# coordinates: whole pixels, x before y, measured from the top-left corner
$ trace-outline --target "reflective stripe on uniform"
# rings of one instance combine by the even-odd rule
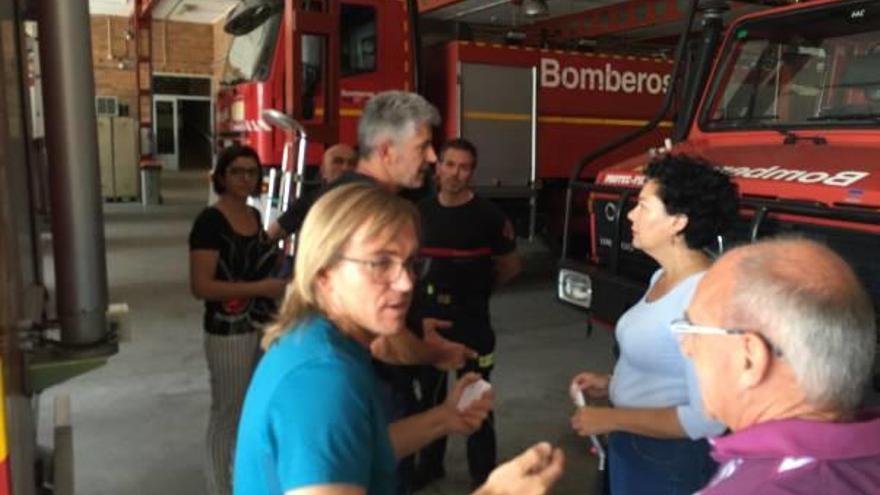
[[[481,368],[489,368],[494,366],[494,353],[490,353],[485,355],[480,355],[478,358],[478,366]]]

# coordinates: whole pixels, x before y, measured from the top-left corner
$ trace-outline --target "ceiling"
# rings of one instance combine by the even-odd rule
[[[230,9],[237,4],[239,0],[159,0],[153,10],[153,19],[167,19],[182,22],[207,23],[212,24],[224,18]],[[105,15],[130,16],[134,0],[89,0],[90,13],[94,15]]]

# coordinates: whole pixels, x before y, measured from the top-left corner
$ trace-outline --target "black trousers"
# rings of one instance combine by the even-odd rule
[[[468,467],[472,481],[476,484],[482,484],[497,464],[497,447],[493,416],[491,412],[478,431],[468,436],[466,444]],[[432,367],[421,367],[417,378],[421,392],[420,406],[423,411],[442,403],[447,398],[447,373]],[[417,464],[420,471],[435,472],[443,469],[447,438],[442,437],[421,450],[418,454]],[[457,378],[467,372],[478,372],[485,380],[489,381],[493,366],[480,368],[477,360],[469,361],[465,367],[457,372]]]

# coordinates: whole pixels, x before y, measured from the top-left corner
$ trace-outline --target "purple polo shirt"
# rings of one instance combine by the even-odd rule
[[[791,419],[762,423],[710,441],[713,445],[712,456],[721,466],[711,482],[698,495],[757,494],[880,494],[880,410],[864,412],[855,422],[838,423]]]

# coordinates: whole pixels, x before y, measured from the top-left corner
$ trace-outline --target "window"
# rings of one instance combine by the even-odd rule
[[[211,97],[211,78],[192,77],[162,76],[153,76],[153,94],[167,94],[189,96]]]
[[[829,4],[833,7],[784,15],[770,16],[745,22],[736,28],[724,54],[701,118],[701,127],[708,130],[843,126],[850,125],[875,125],[880,117],[880,16],[853,16],[853,6]]]
[[[243,82],[257,80],[265,80],[269,74],[273,57],[275,51],[282,14],[279,7],[277,12],[269,17],[260,25],[246,34],[235,36],[231,43],[227,57],[226,68],[223,80],[224,84],[237,84]]]
[[[376,71],[376,12],[373,7],[359,5],[341,4],[341,28],[340,33],[341,55],[341,73],[343,77],[347,76]]]
[[[119,115],[118,100],[116,96],[96,96],[96,112],[98,116],[115,116]]]

